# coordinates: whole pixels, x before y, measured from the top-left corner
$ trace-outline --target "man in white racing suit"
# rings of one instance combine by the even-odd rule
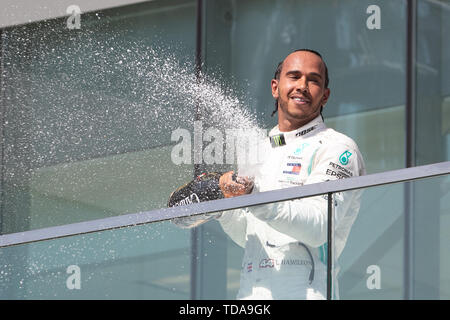
[[[241,273],[241,281],[238,299],[322,299],[326,297],[327,219],[328,202],[325,195],[308,198],[257,206],[225,212],[218,219],[224,230],[232,240],[245,249]],[[351,139],[325,126],[320,115],[306,125],[292,131],[282,133],[284,143],[280,146],[273,147],[255,177],[254,192],[259,192],[356,176],[364,174],[364,163],[357,146]],[[334,253],[336,258],[340,255],[359,208],[359,192],[354,191],[333,194],[335,208]],[[277,127],[270,132],[271,142],[278,138],[281,133]]]
[[[261,147],[264,151],[264,159],[259,166],[252,182],[246,179],[235,180],[231,171],[220,177],[220,187],[226,198],[254,192],[260,192],[363,175],[365,171],[364,162],[357,145],[352,139],[325,126],[321,112],[329,96],[327,68],[319,53],[306,49],[293,51],[279,66],[271,83],[273,96],[276,100],[275,114],[278,110],[278,125],[270,131],[269,138],[264,141]],[[216,218],[232,240],[245,249],[241,272],[238,299],[325,299],[327,284],[327,231],[328,201],[325,195],[234,210],[210,216]],[[351,227],[359,210],[360,191],[333,193],[334,213],[334,259],[338,258],[343,249]],[[184,220],[184,226],[196,225],[195,216]],[[337,281],[333,281],[334,297],[338,296]]]

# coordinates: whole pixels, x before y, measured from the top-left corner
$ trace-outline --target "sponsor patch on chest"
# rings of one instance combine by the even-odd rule
[[[299,175],[301,170],[301,163],[297,162],[288,162],[283,170],[283,174],[294,175]]]

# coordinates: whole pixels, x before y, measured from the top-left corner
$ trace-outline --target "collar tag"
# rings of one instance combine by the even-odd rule
[[[297,137],[302,136],[314,130],[319,126],[315,125],[311,127],[301,131],[297,132],[295,136]]]

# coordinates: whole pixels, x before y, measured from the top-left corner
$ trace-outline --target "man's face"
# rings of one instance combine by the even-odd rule
[[[289,131],[294,130],[304,125],[319,115],[321,107],[325,105],[328,99],[330,92],[329,88],[325,88],[325,67],[320,57],[313,53],[305,51],[301,51],[292,53],[284,60],[279,80],[273,79],[271,83],[273,97],[278,100],[279,105],[278,112],[278,120],[280,131]]]

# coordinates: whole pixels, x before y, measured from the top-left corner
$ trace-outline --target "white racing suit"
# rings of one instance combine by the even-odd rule
[[[227,211],[214,216],[234,242],[245,249],[241,272],[238,299],[326,299],[327,277],[327,215],[328,206],[327,195],[312,197]],[[281,133],[277,127],[273,128],[264,142],[265,156],[255,175],[254,193],[357,176],[365,174],[365,168],[363,159],[356,144],[352,139],[324,125],[321,115],[295,131]],[[347,191],[333,194],[334,210],[334,259],[338,258],[343,249],[351,227],[359,210],[361,191]],[[201,216],[194,217],[176,223],[182,226],[194,226],[200,223]],[[333,297],[338,298],[336,259],[333,278]]]

